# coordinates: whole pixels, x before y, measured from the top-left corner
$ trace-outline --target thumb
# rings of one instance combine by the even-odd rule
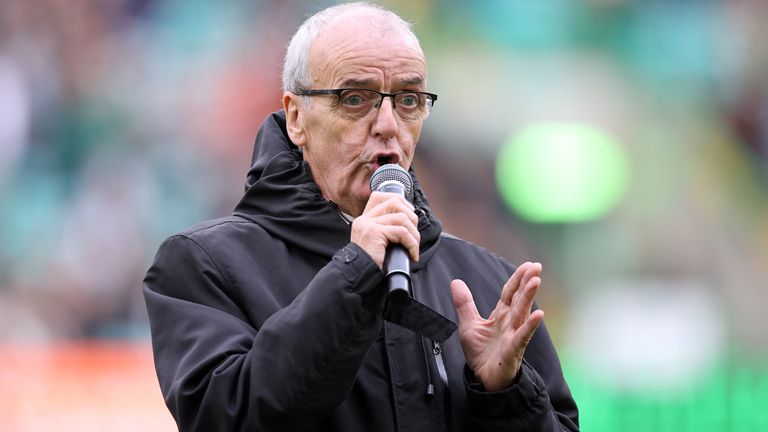
[[[461,280],[455,279],[450,284],[453,301],[459,321],[459,325],[466,325],[476,320],[481,318],[475,304],[471,293],[467,285]]]

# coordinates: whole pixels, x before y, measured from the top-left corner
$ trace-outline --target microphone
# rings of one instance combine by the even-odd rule
[[[411,296],[410,287],[411,283],[410,266],[410,260],[408,252],[400,243],[390,243],[387,247],[383,267],[387,279],[389,300],[399,302],[404,300]],[[377,169],[370,178],[370,187],[372,191],[396,193],[406,198],[409,202],[413,202],[413,181],[408,171],[396,164],[385,164]]]

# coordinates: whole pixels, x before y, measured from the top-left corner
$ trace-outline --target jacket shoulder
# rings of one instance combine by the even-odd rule
[[[200,222],[169,236],[161,243],[158,254],[164,251],[175,254],[182,250],[198,250],[210,259],[216,261],[231,259],[235,259],[256,244],[261,244],[272,239],[269,235],[259,224],[244,218],[236,216],[228,216]]]
[[[232,215],[200,222],[185,229],[169,236],[165,241],[180,237],[185,238],[201,245],[213,245],[238,239],[243,237],[243,234],[247,233],[247,238],[252,239],[256,236],[267,235],[266,231],[258,224],[250,220],[237,216]]]
[[[209,236],[214,235],[219,235],[225,233],[230,230],[235,229],[240,225],[245,225],[250,224],[255,225],[253,222],[243,218],[235,216],[226,216],[197,223],[170,236],[171,237],[179,236],[194,239],[204,239]]]
[[[514,270],[515,266],[506,259],[500,256],[494,252],[462,238],[446,232],[441,232],[440,239],[443,247],[447,248],[453,254],[457,254],[461,256],[474,258],[473,262],[486,262],[490,264],[498,265],[507,269]]]

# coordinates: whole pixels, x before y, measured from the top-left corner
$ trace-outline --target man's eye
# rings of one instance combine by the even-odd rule
[[[418,103],[418,96],[415,94],[404,94],[406,95],[402,95],[399,99],[399,104],[405,107],[413,107],[417,105]]]
[[[343,95],[342,99],[341,101],[343,105],[350,106],[357,106],[361,105],[365,103],[365,99],[359,94],[350,94],[348,95]]]

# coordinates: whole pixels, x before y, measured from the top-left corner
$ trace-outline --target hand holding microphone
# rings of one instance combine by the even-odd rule
[[[365,250],[382,269],[386,273],[390,300],[397,301],[410,296],[410,260],[418,261],[420,235],[417,228],[418,219],[410,202],[413,196],[412,179],[406,170],[395,164],[387,164],[378,168],[371,178],[371,196],[362,215],[355,219],[352,225],[352,240]]]

